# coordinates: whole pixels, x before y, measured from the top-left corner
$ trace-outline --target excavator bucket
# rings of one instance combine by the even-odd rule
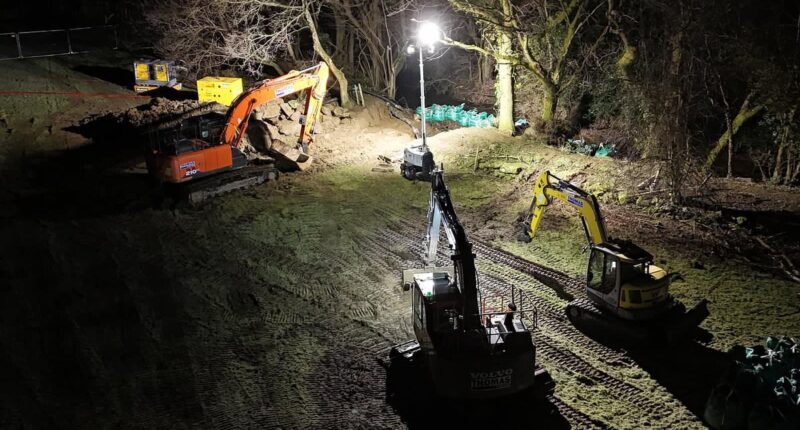
[[[311,156],[301,150],[296,146],[288,144],[280,140],[274,140],[270,148],[270,152],[281,159],[281,161],[293,168],[301,171],[306,169],[311,165],[313,160]]]
[[[710,315],[707,305],[708,301],[703,299],[690,310],[671,321],[668,325],[664,327],[664,337],[667,344],[675,344],[688,339],[692,338],[699,325]]]

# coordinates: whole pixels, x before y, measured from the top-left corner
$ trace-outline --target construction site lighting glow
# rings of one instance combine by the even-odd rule
[[[432,46],[441,39],[441,31],[439,27],[436,23],[426,21],[421,23],[418,30],[417,36],[417,40],[420,45],[425,46]]]

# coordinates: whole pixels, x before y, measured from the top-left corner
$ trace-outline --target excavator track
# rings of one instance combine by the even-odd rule
[[[279,172],[273,165],[254,165],[204,178],[184,184],[179,184],[176,188],[176,193],[181,201],[185,201],[192,205],[200,204],[204,201],[216,196],[258,185],[270,180],[274,180],[278,178]]]
[[[567,421],[572,429],[584,429],[588,430],[601,429],[611,429],[612,427],[598,420],[594,419],[580,411],[568,405],[556,397],[551,395],[546,398],[559,412]]]

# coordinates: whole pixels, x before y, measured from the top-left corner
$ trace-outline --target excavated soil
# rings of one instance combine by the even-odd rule
[[[800,287],[780,267],[781,255],[796,263],[789,231],[774,226],[776,217],[790,224],[800,210],[796,191],[736,181],[710,181],[685,210],[667,207],[653,182],[654,165],[567,154],[526,138],[506,138],[490,130],[452,130],[430,139],[438,161],[443,162],[460,217],[476,247],[482,287],[492,290],[524,288],[540,315],[535,337],[539,359],[558,383],[554,396],[535,406],[519,399],[475,404],[433,402],[426,394],[400,400],[388,389],[387,350],[412,336],[409,297],[400,287],[400,270],[420,265],[428,186],[400,178],[395,161],[412,138],[408,125],[393,119],[379,100],[368,98],[368,107],[352,109],[352,120],[319,136],[313,151],[316,160],[311,170],[281,175],[278,181],[222,196],[198,207],[155,208],[151,200],[152,186],[143,173],[127,168],[142,157],[128,137],[107,134],[91,143],[79,129],[97,118],[129,118],[118,113],[151,111],[148,99],[27,98],[0,98],[0,107],[13,131],[0,138],[0,355],[0,428],[426,428],[435,420],[454,426],[483,424],[522,428],[700,428],[705,399],[727,362],[725,352],[731,345],[755,343],[768,334],[800,333]],[[712,314],[703,326],[714,338],[668,350],[620,350],[589,339],[569,324],[561,310],[570,298],[580,296],[586,257],[581,227],[573,214],[555,206],[548,212],[536,240],[528,246],[515,242],[516,225],[530,198],[531,178],[543,168],[575,181],[600,196],[611,234],[632,239],[655,254],[658,263],[683,274],[672,293],[689,305],[708,297]],[[16,89],[33,85],[127,94],[125,88],[74,71],[76,58],[0,63]],[[771,246],[765,251],[754,236]]]

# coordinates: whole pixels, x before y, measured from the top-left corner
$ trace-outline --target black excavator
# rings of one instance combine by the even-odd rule
[[[431,186],[428,216],[426,268],[405,270],[403,274],[403,289],[412,291],[413,325],[416,339],[394,347],[390,353],[390,359],[421,364],[429,373],[437,394],[445,398],[460,399],[483,399],[505,396],[528,390],[541,398],[553,392],[554,383],[548,372],[536,366],[536,351],[531,335],[536,319],[535,309],[521,309],[524,293],[518,289],[492,294],[479,288],[472,246],[454,210],[442,169],[434,169],[431,173]],[[430,267],[436,260],[440,228],[443,223],[450,247],[452,266]]]
[[[554,200],[561,200],[580,214],[590,251],[587,274],[586,293],[588,299],[576,299],[569,303],[566,310],[569,320],[578,328],[591,336],[627,345],[670,344],[691,338],[699,325],[709,314],[706,300],[702,300],[689,311],[668,292],[672,275],[653,263],[653,255],[630,241],[615,239],[607,236],[604,220],[596,197],[568,182],[560,179],[545,170],[536,179],[530,211],[519,237],[521,241],[530,242],[535,235],[545,210]]]

